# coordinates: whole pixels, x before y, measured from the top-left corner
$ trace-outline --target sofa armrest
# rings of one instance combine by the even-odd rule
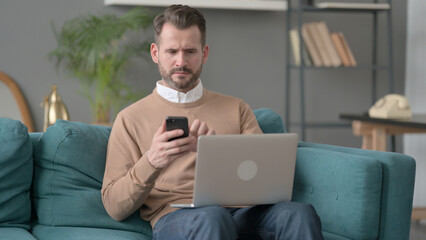
[[[317,149],[329,152],[329,156],[311,156],[310,161],[320,161],[323,167],[335,168],[330,161],[341,154],[347,154],[347,156],[358,156],[360,160],[364,161],[368,158],[377,160],[381,164],[382,172],[382,181],[380,203],[380,211],[379,215],[380,219],[379,232],[378,239],[408,239],[409,237],[415,176],[415,162],[413,158],[403,154],[367,150],[314,143],[299,142],[299,151],[303,149]],[[318,169],[310,169],[310,171],[318,171]],[[347,206],[348,210],[353,206]],[[354,170],[346,169],[350,171]]]

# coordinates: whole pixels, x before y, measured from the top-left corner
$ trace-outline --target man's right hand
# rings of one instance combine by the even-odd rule
[[[162,125],[157,131],[154,136],[152,142],[151,147],[148,153],[148,160],[153,167],[158,169],[166,167],[172,162],[176,159],[187,153],[192,149],[192,145],[190,143],[195,141],[195,137],[191,135],[187,137],[174,140],[169,142],[168,140],[183,135],[183,130],[178,129],[171,131],[166,131],[166,123],[167,122],[163,121]]]

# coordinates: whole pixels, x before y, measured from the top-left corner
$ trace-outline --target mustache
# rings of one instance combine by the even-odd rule
[[[192,74],[193,73],[191,69],[184,67],[179,67],[177,68],[173,68],[170,70],[170,74],[172,74],[176,72],[183,72]]]

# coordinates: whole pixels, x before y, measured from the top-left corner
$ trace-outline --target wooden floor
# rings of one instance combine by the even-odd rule
[[[413,221],[411,225],[410,236],[410,240],[425,240],[426,238],[426,220],[423,220],[419,221]]]

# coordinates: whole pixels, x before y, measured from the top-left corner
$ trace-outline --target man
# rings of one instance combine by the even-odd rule
[[[178,209],[169,207],[171,203],[192,203],[195,163],[198,136],[214,134],[261,134],[256,118],[248,105],[239,99],[209,91],[203,88],[199,78],[203,64],[208,60],[209,48],[206,44],[206,29],[204,16],[197,10],[183,5],[172,5],[154,19],[155,41],[151,46],[151,54],[153,61],[157,63],[162,80],[157,82],[157,86],[151,94],[128,107],[119,113],[113,126],[108,146],[106,167],[102,191],[102,197],[105,208],[111,217],[117,220],[123,220],[139,209],[142,218],[149,221],[153,228],[154,239],[235,239],[239,237],[245,239],[255,239],[259,237],[266,239],[322,239],[321,233],[320,220],[311,206],[298,203],[286,203],[240,208],[224,208],[215,206],[192,209]],[[186,116],[190,124],[189,136],[171,141],[167,140],[183,135],[183,130],[166,131],[165,120],[166,116]]]

